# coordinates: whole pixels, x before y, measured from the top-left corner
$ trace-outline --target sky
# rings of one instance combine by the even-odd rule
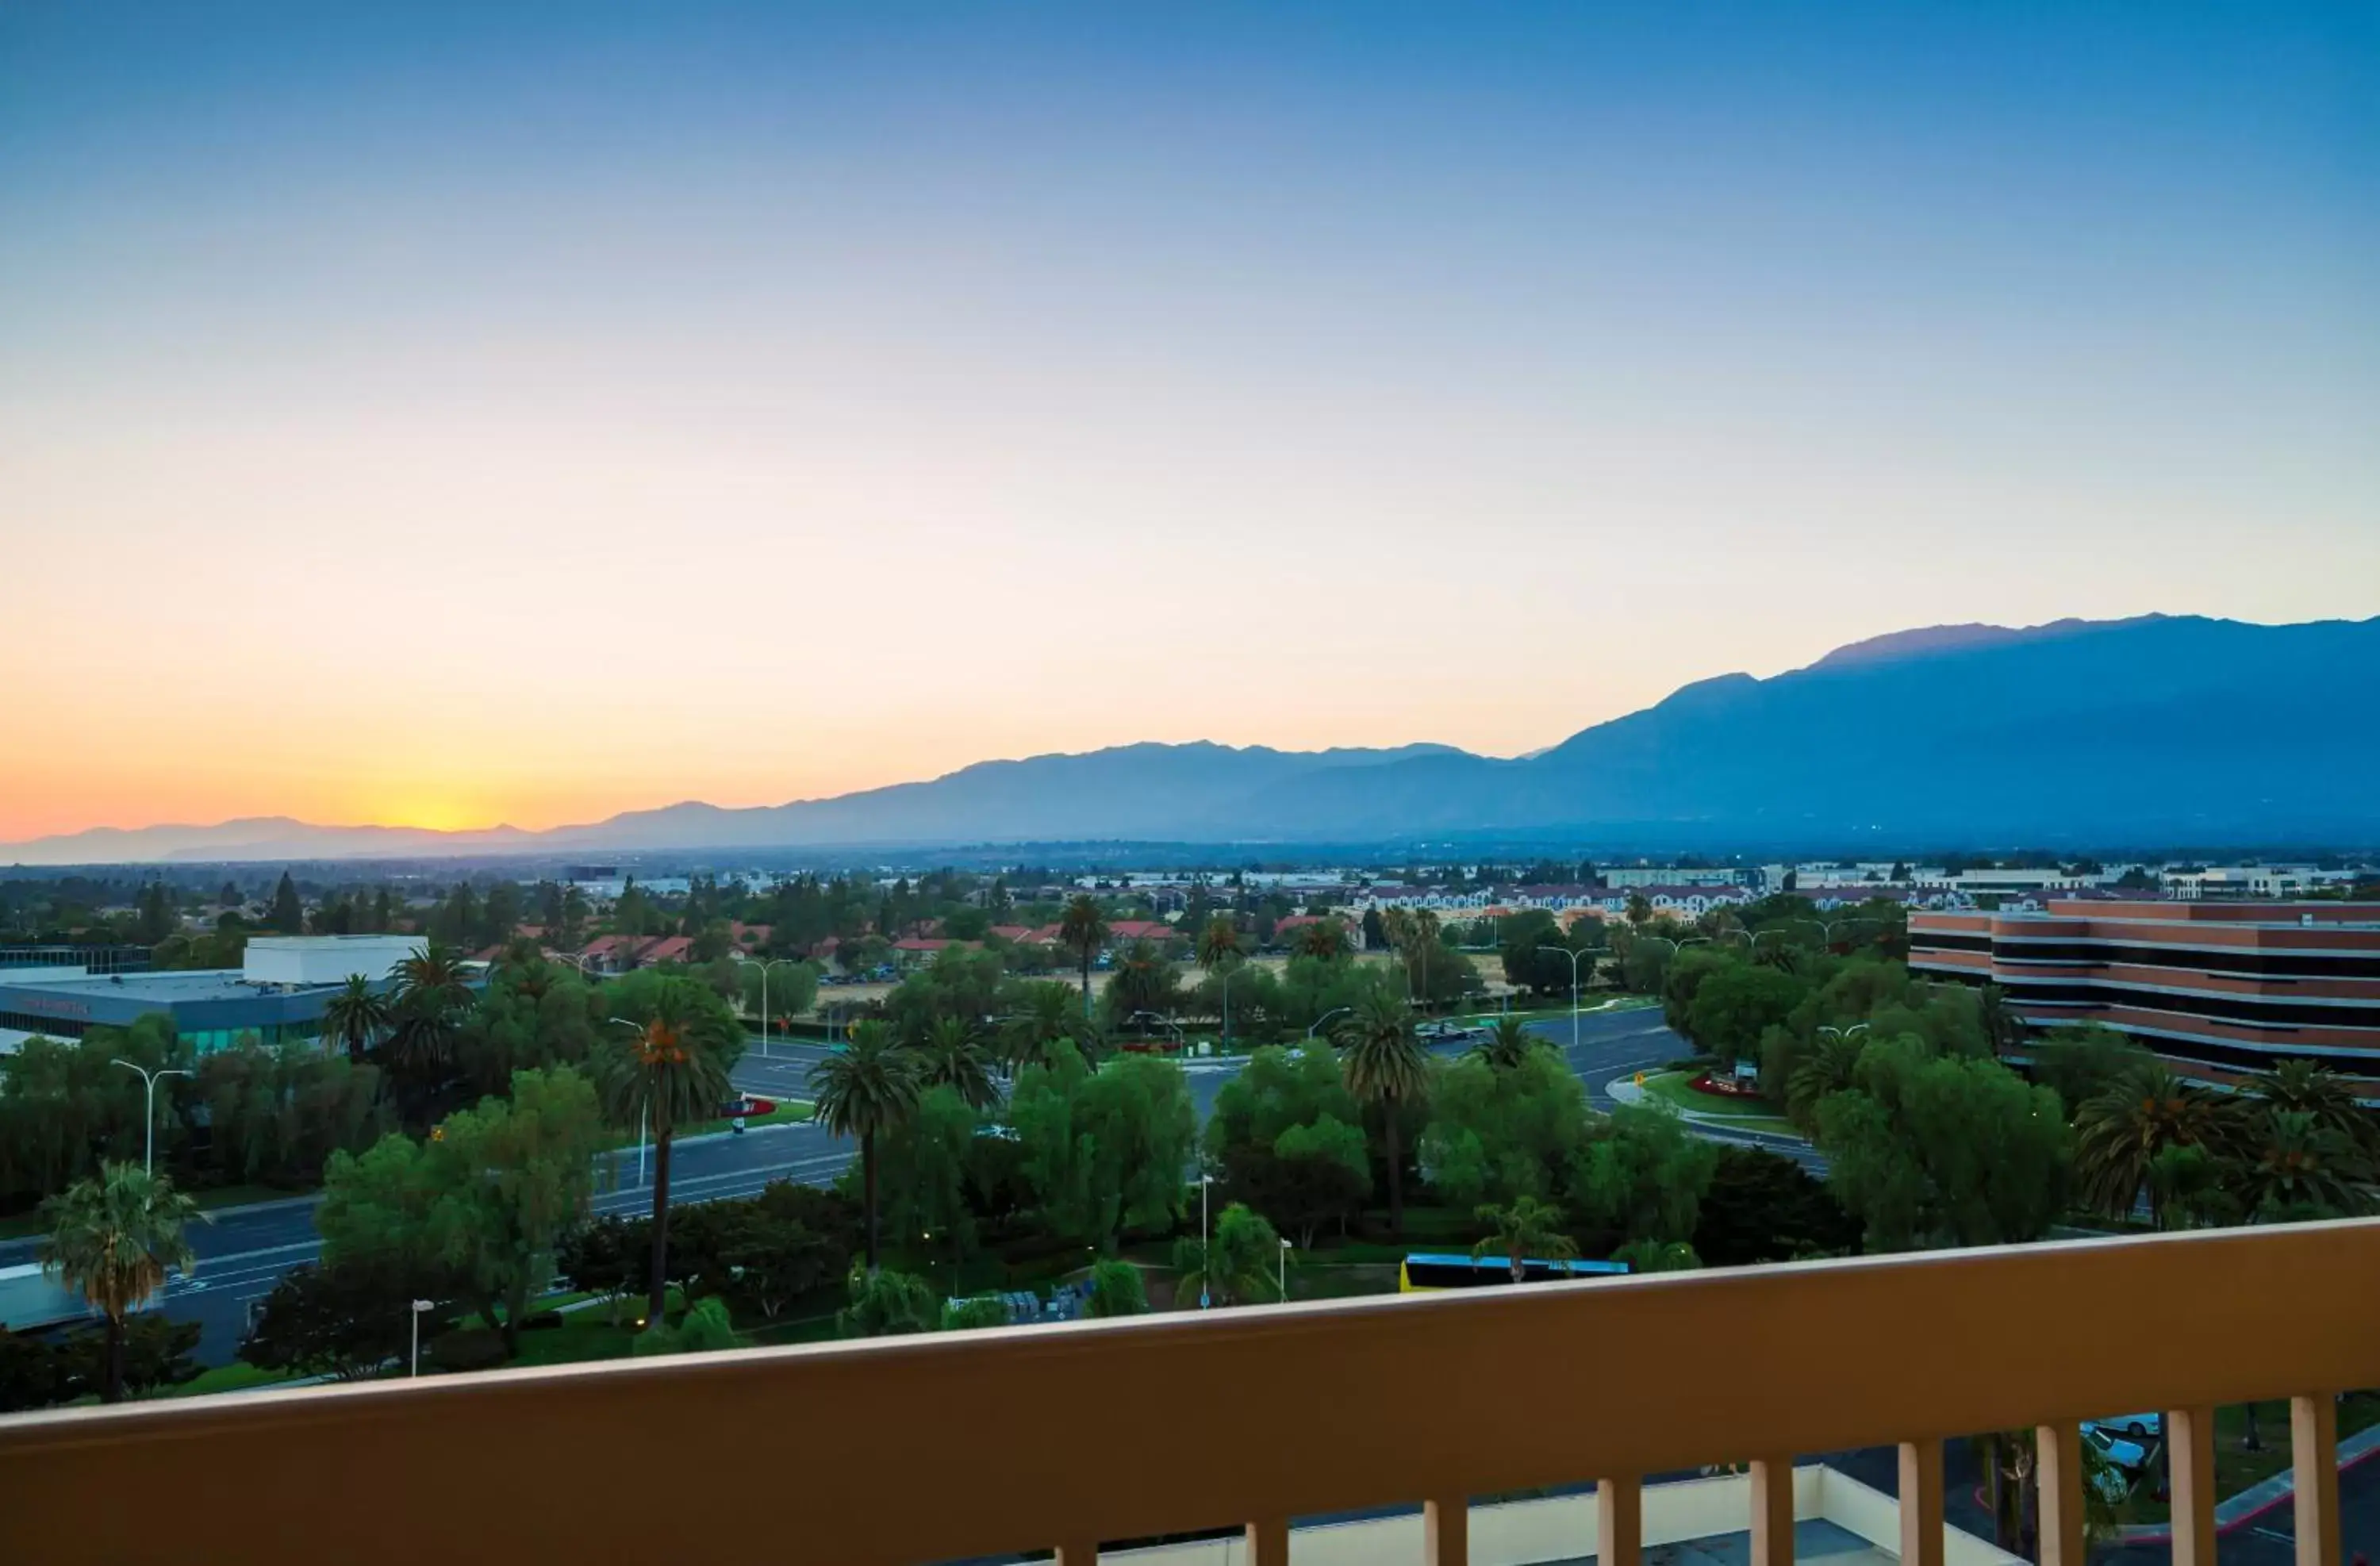
[[[18,0],[0,25],[0,838],[273,813],[338,823],[545,827],[682,799],[770,804],[935,774],[974,760],[1158,738],[1309,747],[1431,740],[1513,755],[1729,670],[1777,674],[1860,637],[1919,625],[2186,612],[2275,622],[2380,613],[2380,11],[2363,4],[1404,5],[292,5]]]

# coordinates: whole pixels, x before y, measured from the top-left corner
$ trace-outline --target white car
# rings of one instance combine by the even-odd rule
[[[2103,1417],[2084,1422],[2084,1428],[2098,1428],[2139,1442],[2162,1439],[2162,1414],[2155,1413],[2132,1413]]]
[[[2095,1422],[2082,1426],[2082,1439],[2098,1452],[2110,1466],[2135,1476],[2146,1469],[2148,1459],[2146,1449],[2136,1442],[2120,1438]]]

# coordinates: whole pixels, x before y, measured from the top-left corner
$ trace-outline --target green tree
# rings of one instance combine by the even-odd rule
[[[392,967],[393,987],[390,992],[393,1020],[384,1047],[385,1061],[392,1073],[411,1087],[417,1106],[425,1099],[427,1087],[451,1058],[463,1016],[472,1001],[469,982],[461,953],[442,941],[432,941]]]
[[[581,1074],[565,1067],[517,1074],[509,1098],[492,1098],[446,1117],[424,1142],[392,1133],[358,1159],[342,1152],[333,1158],[316,1218],[327,1267],[362,1269],[410,1279],[443,1278],[501,1334],[506,1354],[516,1352],[530,1293],[551,1275],[562,1244],[590,1209],[596,1158],[608,1140],[596,1091]]]
[[[2247,1165],[2242,1194],[2250,1208],[2271,1219],[2304,1211],[2340,1216],[2362,1214],[2372,1209],[2372,1164],[2347,1132],[2320,1121],[2313,1111],[2277,1109],[2263,1113],[2253,1153]]]
[[[1401,1109],[1422,1099],[1429,1086],[1427,1058],[1417,1040],[1411,1010],[1390,993],[1376,991],[1366,996],[1340,1031],[1342,1067],[1349,1090],[1361,1101],[1379,1107],[1386,1149],[1391,1234],[1402,1235],[1402,1162]]]
[[[254,1324],[238,1349],[238,1359],[264,1370],[351,1380],[366,1378],[407,1350],[414,1326],[410,1305],[417,1293],[409,1280],[386,1270],[358,1265],[336,1267],[304,1265],[285,1273],[262,1301]],[[433,1337],[447,1325],[443,1317],[423,1324]]]
[[[2057,1092],[2070,1119],[2082,1106],[2153,1062],[2154,1056],[2119,1032],[2098,1023],[2085,1023],[2052,1028],[2030,1046],[2030,1076],[2035,1082]],[[1987,1013],[1985,1026],[1987,1037],[1994,1033],[1998,1025]]]
[[[43,1203],[41,1215],[47,1232],[35,1253],[41,1265],[103,1314],[105,1338],[101,1392],[103,1402],[121,1402],[126,1383],[125,1342],[127,1317],[164,1290],[169,1271],[193,1269],[197,1260],[185,1237],[185,1226],[198,1214],[194,1204],[162,1176],[152,1176],[128,1162],[105,1164],[94,1177],[79,1181]]]
[[[2279,1061],[2273,1070],[2252,1078],[2246,1085],[2250,1100],[2268,1111],[2299,1113],[2307,1116],[2314,1130],[2336,1132],[2352,1147],[2369,1150],[2374,1144],[2376,1123],[2373,1114],[2362,1107],[2346,1078],[2327,1067],[2300,1058]]]
[[[1007,1306],[998,1296],[984,1295],[964,1298],[950,1298],[941,1303],[938,1329],[944,1331],[981,1329],[1002,1328],[1010,1324]]]
[[[1020,1176],[1053,1233],[1111,1255],[1123,1228],[1169,1225],[1179,1214],[1182,1195],[1181,1172],[1190,1159],[1197,1125],[1185,1078],[1177,1063],[1146,1055],[1120,1054],[1091,1069],[1071,1045],[1055,1045],[1050,1063],[1022,1072],[1010,1100],[1010,1119],[1018,1136]]]
[[[1240,1204],[1231,1204],[1215,1220],[1210,1237],[1204,1241],[1186,1236],[1177,1242],[1174,1254],[1178,1296],[1196,1292],[1226,1306],[1280,1297],[1278,1280],[1282,1264],[1279,1234],[1264,1218]]]
[[[1819,1102],[1817,1144],[1829,1157],[1829,1184],[1848,1209],[1862,1220],[1870,1250],[2007,1244],[2039,1239],[2065,1208],[2073,1141],[2053,1091],[2027,1084],[1993,1060],[1937,1056],[1922,1038],[1911,1035],[1870,1043],[1863,1051],[1854,1086]]]
[[[1693,1134],[1679,1116],[1658,1108],[1621,1104],[1594,1128],[1573,1160],[1571,1181],[1573,1209],[1588,1221],[1633,1242],[1688,1242],[1698,1226],[1702,1201],[1716,1174],[1718,1148]]]
[[[1863,1230],[1823,1183],[1792,1159],[1762,1148],[1722,1145],[1693,1234],[1693,1248],[1709,1266],[1727,1267],[1849,1254],[1859,1249]]]
[[[876,1273],[880,1256],[878,1159],[878,1137],[914,1114],[923,1092],[913,1055],[898,1047],[886,1026],[872,1020],[855,1024],[843,1049],[820,1061],[809,1074],[817,1120],[835,1135],[855,1137],[860,1142],[866,1232],[866,1271]]]
[[[1211,917],[1199,934],[1196,956],[1201,968],[1220,980],[1222,1034],[1225,1049],[1229,1047],[1232,1029],[1232,970],[1237,967],[1243,954],[1240,935],[1231,916],[1220,913]]]
[[[1119,1258],[1105,1258],[1094,1263],[1089,1275],[1090,1290],[1085,1303],[1085,1314],[1094,1319],[1147,1314],[1149,1308],[1140,1268]]]
[[[953,1086],[926,1086],[912,1110],[882,1131],[878,1141],[879,1197],[886,1222],[895,1235],[924,1241],[940,1234],[958,1258],[972,1253],[976,1244],[976,1220],[967,1197],[982,1116]],[[846,1169],[844,1178],[845,1190],[865,1182],[864,1169]]]
[[[1094,960],[1108,941],[1109,929],[1097,900],[1087,894],[1075,896],[1067,906],[1060,922],[1059,941],[1075,953],[1079,964],[1083,1014],[1087,1022],[1091,1016],[1090,976]]]
[[[1489,1232],[1471,1247],[1474,1258],[1500,1254],[1509,1259],[1513,1284],[1525,1281],[1525,1262],[1530,1259],[1556,1261],[1571,1259],[1578,1254],[1577,1243],[1564,1231],[1560,1208],[1524,1194],[1508,1206],[1482,1205],[1476,1208],[1476,1218]]]
[[[393,1013],[389,1002],[374,990],[371,980],[362,974],[351,975],[327,1002],[322,1021],[325,1038],[344,1046],[352,1065],[362,1067],[368,1054],[391,1025]]]
[[[621,1024],[598,1039],[591,1062],[606,1112],[621,1129],[649,1127],[653,1147],[652,1259],[647,1320],[661,1320],[665,1302],[672,1149],[678,1126],[712,1116],[732,1093],[729,1073],[744,1044],[741,1027],[722,1000],[706,988],[683,977],[634,975],[605,989]]]
[[[1611,1258],[1625,1263],[1636,1273],[1660,1273],[1698,1269],[1704,1263],[1692,1244],[1680,1241],[1658,1241],[1646,1239],[1631,1242],[1615,1248]]]
[[[1440,1067],[1430,1090],[1431,1119],[1421,1144],[1421,1165],[1433,1189],[1444,1199],[1460,1206],[1513,1202],[1524,1196],[1548,1201],[1557,1196],[1588,1132],[1591,1117],[1585,1086],[1555,1050],[1531,1050],[1512,1067],[1499,1069],[1475,1054]]]
[[[1322,918],[1299,928],[1293,950],[1298,954],[1325,961],[1337,960],[1347,951],[1348,940],[1344,926],[1334,918]]]
[[[848,1280],[849,1304],[836,1316],[840,1336],[856,1338],[930,1332],[940,1325],[940,1305],[933,1290],[924,1279],[892,1269],[855,1269]]]
[[[305,929],[303,906],[289,872],[285,870],[281,875],[276,885],[268,919],[271,928],[278,934],[303,935]]]
[[[1075,1014],[1075,996],[1070,988],[1055,981],[1024,981],[1014,993],[1014,1007],[1005,1025],[1002,1038],[1005,1055],[1012,1070],[1046,1062],[1050,1045],[1069,1038],[1079,1026]]]
[[[1690,1007],[1688,1035],[1700,1050],[1730,1062],[1758,1058],[1760,1042],[1767,1028],[1782,1026],[1806,994],[1803,982],[1782,971],[1727,956],[1696,986]],[[1669,984],[1677,985],[1688,958],[1682,958],[1671,967]]]

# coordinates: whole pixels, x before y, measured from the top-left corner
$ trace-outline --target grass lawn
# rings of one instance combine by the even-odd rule
[[[1698,1091],[1691,1086],[1692,1074],[1678,1072],[1648,1076],[1644,1085],[1647,1096],[1681,1110],[1726,1120],[1748,1130],[1768,1131],[1785,1135],[1799,1135],[1791,1123],[1781,1117],[1765,1099],[1733,1099]]]
[[[225,1365],[210,1368],[192,1380],[150,1394],[153,1397],[184,1397],[245,1390],[281,1383],[295,1378],[292,1372],[270,1371],[238,1361]]]
[[[524,1331],[520,1334],[518,1357],[509,1363],[511,1366],[543,1366],[625,1357],[630,1354],[637,1329],[625,1320],[614,1325],[601,1309],[574,1312],[560,1328]]]
[[[2241,1445],[2247,1430],[2246,1405],[2223,1405],[2216,1410],[2215,1447],[2218,1501],[2288,1469],[2291,1460],[2289,1404],[2277,1400],[2257,1404],[2257,1427],[2263,1443],[2261,1451],[2248,1451]],[[2338,1433],[2341,1439],[2380,1423],[2380,1393],[2356,1392],[2338,1407]],[[2170,1520],[2167,1502],[2145,1493],[2145,1487],[2120,1510],[2124,1522],[2158,1524]]]

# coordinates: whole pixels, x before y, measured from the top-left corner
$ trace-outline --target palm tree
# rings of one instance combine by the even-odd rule
[[[896,1045],[884,1023],[872,1020],[854,1024],[844,1048],[821,1061],[809,1074],[817,1120],[834,1135],[858,1137],[861,1146],[867,1238],[866,1265],[872,1273],[877,1269],[879,1253],[877,1136],[905,1121],[917,1106],[922,1091],[912,1055]]]
[[[2252,1210],[2276,1215],[2293,1212],[2361,1213],[2371,1207],[2371,1169],[2346,1132],[2323,1123],[2311,1111],[2275,1109],[2265,1114],[2261,1146],[2245,1170],[2244,1192]]]
[[[1016,1069],[1046,1062],[1050,1046],[1069,1035],[1075,1026],[1073,1016],[1074,1000],[1058,981],[1033,982],[1026,990],[1023,1010],[1009,1019],[1004,1047],[1012,1068]]]
[[[1508,1015],[1500,1018],[1492,1025],[1487,1037],[1467,1051],[1470,1056],[1483,1061],[1494,1070],[1512,1070],[1523,1064],[1533,1050],[1545,1046],[1544,1040],[1529,1032],[1524,1019]]]
[[[1108,939],[1109,932],[1098,902],[1087,893],[1075,897],[1065,910],[1060,924],[1059,935],[1061,942],[1077,954],[1080,970],[1083,1010],[1086,1020],[1091,1016],[1090,977],[1094,959]]]
[[[1201,966],[1219,977],[1222,1002],[1223,1045],[1228,1050],[1231,1035],[1231,975],[1243,951],[1236,925],[1228,914],[1218,914],[1211,917],[1201,931],[1197,941],[1196,959]]]
[[[394,1018],[387,1048],[393,1062],[414,1075],[447,1060],[459,1029],[459,1014],[471,1001],[471,991],[460,952],[434,940],[426,942],[419,951],[395,964],[390,973],[395,981],[389,999]]]
[[[1651,920],[1654,911],[1649,900],[1642,892],[1631,892],[1625,902],[1625,917],[1631,926],[1640,929]]]
[[[2290,1059],[2278,1062],[2272,1071],[2251,1078],[2247,1086],[2249,1097],[2274,1111],[2309,1115],[2317,1128],[2338,1132],[2358,1147],[2370,1147],[2375,1128],[2373,1116],[2362,1109],[2353,1092],[2336,1072],[2310,1061]]]
[[[323,1015],[324,1037],[345,1045],[351,1066],[361,1066],[367,1053],[392,1024],[392,1009],[387,999],[373,990],[370,980],[362,974],[350,975],[341,989],[328,1001]]]
[[[1339,1029],[1343,1074],[1349,1089],[1358,1099],[1378,1103],[1381,1108],[1387,1156],[1392,1235],[1402,1235],[1401,1106],[1424,1095],[1427,1086],[1427,1057],[1415,1038],[1412,1009],[1388,990],[1375,989],[1361,999],[1353,1016]]]
[[[937,1017],[928,1027],[924,1038],[911,1048],[916,1057],[915,1065],[921,1087],[949,1086],[971,1108],[981,1110],[997,1102],[1000,1096],[974,1029],[957,1016]]]
[[[1347,937],[1343,928],[1336,919],[1323,918],[1302,928],[1296,940],[1295,950],[1299,954],[1327,961],[1335,959],[1346,952]]]
[[[679,1124],[710,1117],[732,1094],[726,1063],[742,1043],[740,1027],[720,1002],[693,979],[666,977],[640,995],[646,1015],[616,1020],[634,1031],[608,1038],[594,1056],[596,1082],[609,1117],[622,1128],[649,1123],[654,1149],[650,1267],[647,1323],[657,1326],[663,1320],[667,1283],[668,1202],[674,1137]]]
[[[1509,1207],[1482,1205],[1475,1214],[1490,1232],[1472,1247],[1471,1254],[1475,1258],[1500,1253],[1508,1257],[1514,1284],[1525,1281],[1525,1259],[1567,1260],[1579,1254],[1575,1242],[1562,1228],[1562,1214],[1558,1207],[1523,1194]]]
[[[106,1321],[102,1401],[114,1403],[123,1398],[125,1325],[128,1314],[163,1290],[170,1270],[193,1269],[196,1258],[184,1235],[184,1226],[198,1214],[195,1205],[166,1180],[128,1163],[106,1163],[97,1175],[81,1180],[42,1204],[42,1217],[49,1232],[37,1252],[39,1261],[103,1314]]]
[[[1786,1077],[1785,1092],[1788,1113],[1795,1124],[1808,1130],[1815,1128],[1817,1103],[1826,1097],[1853,1086],[1855,1070],[1865,1043],[1864,1035],[1839,1030],[1823,1035]]]
[[[2159,1061],[2134,1069],[2107,1090],[2083,1102],[2075,1116],[2076,1168],[2085,1203],[2114,1218],[2129,1214],[2141,1196],[2153,1159],[2167,1147],[2192,1145],[2218,1148],[2225,1139],[2225,1108],[2213,1093],[2187,1083]]]

